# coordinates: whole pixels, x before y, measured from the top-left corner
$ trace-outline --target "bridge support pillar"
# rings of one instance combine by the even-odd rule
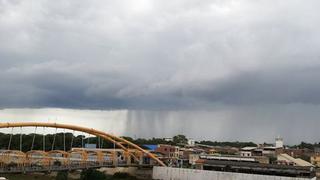
[[[139,155],[139,165],[142,165],[143,164],[143,160],[144,154],[142,153],[140,157]]]
[[[116,168],[118,165],[118,157],[117,152],[113,152],[112,155],[113,166],[114,165]]]
[[[131,156],[127,156],[127,165],[131,165]]]

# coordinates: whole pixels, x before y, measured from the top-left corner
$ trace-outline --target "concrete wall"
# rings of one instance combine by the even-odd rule
[[[174,168],[166,167],[154,167],[153,170],[153,179],[158,180],[304,180],[311,179],[311,178],[299,178],[285,177],[275,176],[257,175],[253,174],[235,173],[225,172],[200,170],[190,169]],[[316,178],[312,178],[313,179],[311,180],[316,180]]]

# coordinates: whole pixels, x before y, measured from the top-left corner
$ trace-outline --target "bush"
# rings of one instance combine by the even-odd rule
[[[131,176],[131,175],[127,173],[118,172],[114,174],[111,179],[114,180],[137,180],[137,178],[133,176]]]
[[[83,180],[137,180],[137,178],[127,173],[118,172],[116,173],[112,176],[105,175],[103,172],[98,171],[94,169],[89,169],[87,170],[83,170],[81,173],[80,179]]]
[[[68,172],[66,171],[60,171],[57,173],[56,180],[68,180]]]
[[[82,171],[80,176],[80,180],[106,180],[107,178],[107,176],[102,172],[98,171],[94,169],[87,169],[89,170],[84,170]]]

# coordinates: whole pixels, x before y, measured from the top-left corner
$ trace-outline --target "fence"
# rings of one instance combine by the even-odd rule
[[[156,166],[154,167],[153,168],[153,179],[158,180],[316,180],[316,178],[307,178],[285,177],[279,176],[261,175],[256,174],[234,173],[230,172],[210,171],[204,170],[188,169],[178,168],[164,167],[160,167]]]

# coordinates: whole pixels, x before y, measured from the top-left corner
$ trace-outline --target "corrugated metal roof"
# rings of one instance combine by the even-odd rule
[[[154,151],[158,148],[158,145],[142,145],[145,147],[149,150]]]
[[[294,163],[298,166],[313,166],[312,164],[306,161],[299,158],[295,159],[297,158],[294,158],[291,156],[287,154],[283,153],[283,154],[278,155],[288,160],[289,161],[293,162]]]
[[[312,164],[302,159],[298,158],[295,160],[298,162],[297,165],[299,162],[300,166],[314,166]]]
[[[240,149],[244,151],[250,150],[253,150],[257,148],[258,147],[245,147],[243,148]]]

